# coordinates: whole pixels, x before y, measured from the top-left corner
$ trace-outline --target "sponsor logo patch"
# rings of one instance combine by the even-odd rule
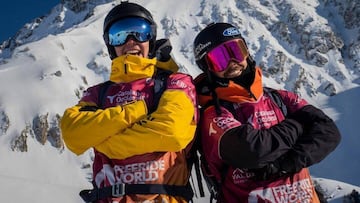
[[[239,35],[241,34],[239,30],[238,29],[234,27],[229,27],[231,28],[228,28],[223,31],[223,35],[226,36],[234,36]]]

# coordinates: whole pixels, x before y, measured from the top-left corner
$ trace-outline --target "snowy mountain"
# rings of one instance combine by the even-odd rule
[[[252,55],[263,70],[265,85],[294,91],[316,106],[321,108],[336,121],[342,134],[342,141],[336,150],[324,160],[310,168],[315,181],[319,184],[330,202],[343,202],[343,197],[354,189],[360,192],[360,159],[359,138],[360,125],[356,117],[360,112],[356,105],[360,99],[360,2],[348,0],[262,0],[258,1],[242,0],[185,0],[181,1],[155,0],[132,0],[150,9],[158,23],[158,38],[166,37],[171,40],[173,47],[173,57],[180,65],[181,71],[196,76],[201,72],[195,65],[192,50],[192,43],[196,34],[210,22],[230,22],[241,28],[244,37],[247,41]],[[78,157],[67,150],[62,141],[58,124],[64,109],[77,103],[83,91],[88,87],[108,79],[111,62],[102,39],[102,25],[105,15],[119,1],[101,0],[62,0],[51,12],[26,24],[15,36],[0,45],[0,192],[0,202],[82,202],[77,193],[82,189],[90,187],[92,150]],[[194,202],[208,202],[208,197],[198,198]]]

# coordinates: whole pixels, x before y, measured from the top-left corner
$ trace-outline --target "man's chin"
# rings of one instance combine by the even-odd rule
[[[224,75],[224,77],[229,78],[235,78],[241,75],[242,71],[240,70],[231,70],[227,71]]]

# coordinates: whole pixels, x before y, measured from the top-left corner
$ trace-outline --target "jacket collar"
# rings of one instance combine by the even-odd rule
[[[232,81],[230,81],[227,87],[216,87],[215,91],[218,97],[218,99],[232,102],[237,103],[250,102],[254,102],[258,100],[263,93],[262,77],[262,73],[260,69],[261,68],[256,67],[256,71],[254,81],[251,85],[249,90],[237,84]],[[203,92],[200,91],[198,94],[199,100],[200,105],[205,105],[210,101],[212,100],[211,91]],[[208,86],[207,89],[211,89]],[[200,84],[198,85],[202,85],[204,84]]]
[[[156,67],[160,68],[174,72],[177,72],[179,68],[172,58],[167,61],[163,62],[159,61],[155,58],[151,59],[141,57],[133,55],[122,55],[112,60],[110,80],[116,83],[125,82],[129,82],[140,79],[152,77],[155,71]]]
[[[117,83],[122,82],[130,82],[139,79],[151,77],[154,73],[155,69],[156,59],[150,59],[136,56],[132,55],[122,55],[112,60],[110,80]]]

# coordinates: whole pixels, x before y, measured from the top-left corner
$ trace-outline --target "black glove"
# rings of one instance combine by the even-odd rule
[[[255,175],[253,179],[257,181],[263,181],[267,180],[276,179],[288,173],[286,172],[281,170],[281,166],[279,165],[278,161],[273,161],[275,162],[270,163],[263,167],[258,169],[252,169],[249,171],[254,172]]]
[[[170,39],[158,39],[160,40],[156,40],[155,45],[155,57],[156,57],[158,61],[166,62],[167,61],[171,58],[170,54],[172,49],[172,46],[169,40]]]
[[[291,158],[291,154],[293,153],[289,152],[288,153],[279,158],[263,167],[258,169],[251,169],[251,171],[255,173],[254,179],[258,181],[277,179],[281,177],[285,176],[289,174],[292,174],[302,169],[296,169],[296,167],[293,162]]]

